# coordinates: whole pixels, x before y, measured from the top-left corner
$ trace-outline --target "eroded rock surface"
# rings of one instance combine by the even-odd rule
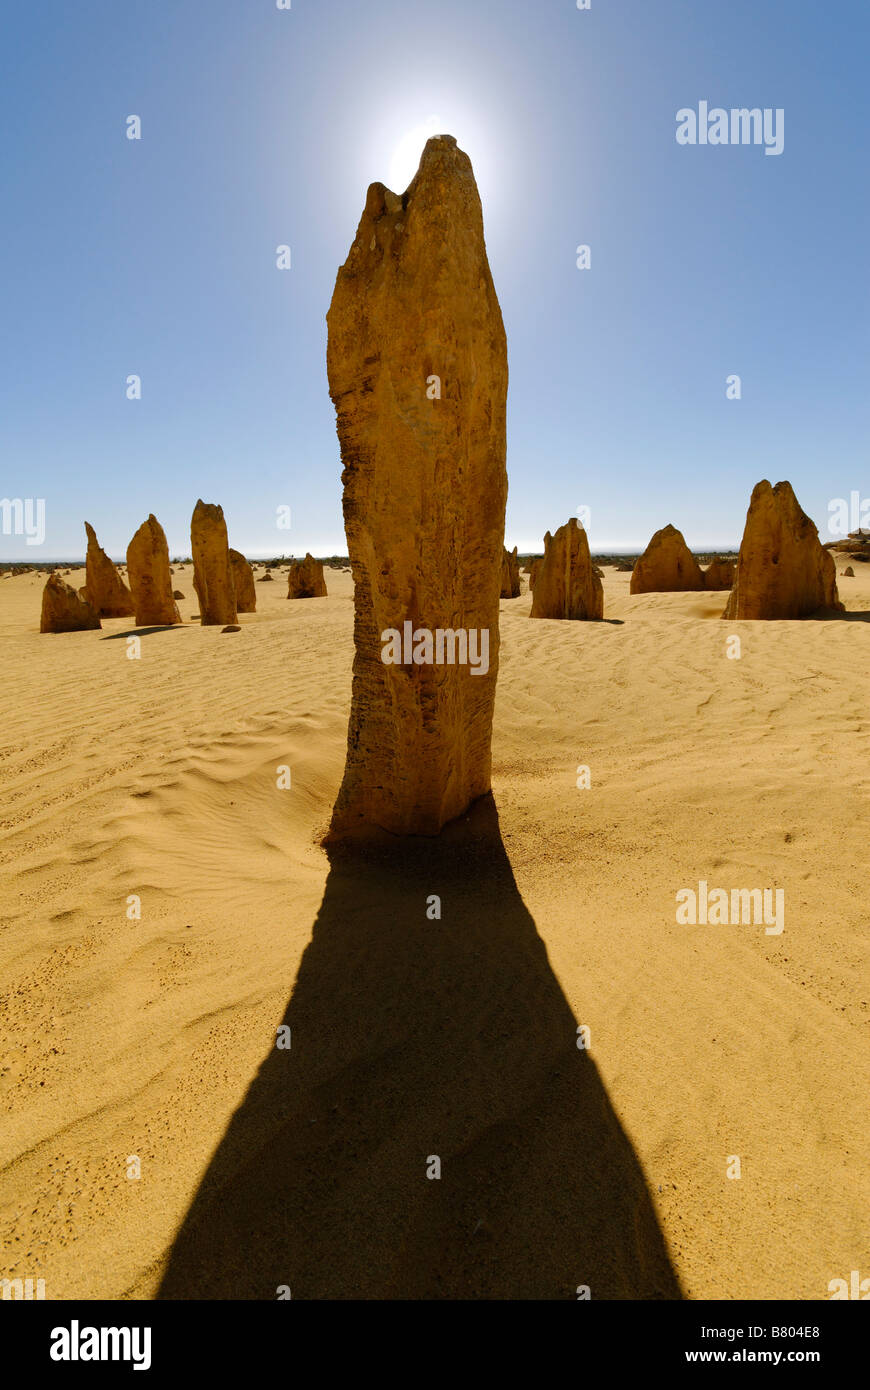
[[[292,561],[288,573],[288,599],[314,598],[328,596],[322,562],[313,557],[307,552],[304,559]]]
[[[573,620],[597,620],[603,618],[603,584],[591,561],[587,534],[573,517],[552,536],[548,532],[544,537],[545,553],[535,576],[531,617]]]
[[[99,615],[89,601],[66,583],[59,573],[51,573],[43,590],[40,629],[40,633],[55,633],[97,629],[102,628]]]
[[[816,525],[801,509],[790,483],[782,480],[772,487],[768,480],[762,480],[753,490],[738,558],[734,585],[723,617],[730,619],[791,619],[804,617],[821,610],[843,610],[837,591],[835,562],[830,552],[820,544]]]
[[[127,548],[127,571],[134,605],[136,625],[151,626],[178,624],[181,620],[173,595],[168,546],[162,527],[152,513],[135,533]]]
[[[508,599],[520,596],[521,590],[517,547],[511,552],[505,547],[503,551],[501,586],[500,597]]]
[[[736,571],[736,563],[726,558],[716,556],[703,572],[705,589],[709,591],[724,591],[732,588]]]
[[[132,595],[113,562],[99,545],[94,528],[87,521],[84,523],[87,537],[86,576],[85,590],[88,602],[101,617],[127,617],[135,615]]]
[[[355,658],[346,768],[332,823],[333,836],[370,825],[405,834],[433,834],[490,789],[492,717],[498,661],[498,629],[507,478],[505,464],[506,339],[486,254],[480,201],[470,162],[450,135],[429,139],[414,180],[401,196],[376,183],[370,186],[354,244],[338,276],[328,319],[328,375],[342,453],[344,518],[355,588]],[[421,660],[384,662],[385,632],[424,634],[412,643]],[[437,659],[437,632],[442,632],[441,662]]]
[[[630,594],[703,590],[705,586],[703,571],[687,545],[681,532],[669,524],[655,533],[645,551],[634,566],[630,583]]]
[[[194,572],[193,585],[199,601],[201,625],[222,626],[236,624],[237,610],[232,565],[230,559],[226,524],[221,505],[205,503],[199,498],[194,509],[191,522],[191,542]]]
[[[236,601],[237,613],[250,613],[256,611],[256,596],[254,576],[252,567],[243,554],[230,547],[229,554],[232,570]]]

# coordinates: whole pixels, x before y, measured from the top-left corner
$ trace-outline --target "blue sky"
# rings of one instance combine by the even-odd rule
[[[288,12],[268,0],[6,1],[3,12],[0,149],[4,210],[0,231],[4,287],[0,363],[0,495],[46,499],[46,542],[39,548],[0,534],[0,556],[35,560],[83,554],[85,517],[116,556],[150,510],[164,523],[172,553],[189,552],[189,520],[196,498],[223,503],[233,544],[251,554],[344,552],[339,451],[325,371],[326,311],[372,180],[389,182],[430,117],[471,155],[482,196],[489,257],[509,339],[507,543],[541,550],[543,533],[589,506],[592,550],[642,547],[656,528],[673,521],[697,549],[738,543],[753,483],[788,478],[827,540],[828,499],[869,494],[868,130],[868,0],[593,0],[588,12],[571,0],[294,0]],[[770,158],[760,146],[678,146],[675,112],[697,105],[784,108],[784,153]],[[292,270],[275,268],[277,245],[291,245]],[[141,375],[142,400],[126,400],[126,377]],[[726,400],[726,376],[741,376],[742,400]],[[126,139],[127,115],[141,116],[142,140]],[[591,270],[577,270],[575,247],[591,246]],[[292,529],[276,529],[277,507],[291,507]]]

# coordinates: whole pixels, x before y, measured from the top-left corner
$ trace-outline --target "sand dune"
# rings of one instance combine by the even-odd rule
[[[853,578],[839,580],[844,620],[724,624],[722,593],[629,594],[629,574],[605,571],[605,623],[529,622],[530,594],[501,602],[502,655],[493,734],[494,797],[440,841],[328,858],[321,846],[343,770],[353,648],[351,576],[328,570],[329,598],[288,603],[284,583],[257,585],[258,613],[241,615],[238,635],[193,625],[144,634],[139,661],[126,658],[130,619],[104,619],[102,631],[39,635],[40,575],[0,580],[0,646],[4,659],[0,836],[3,1058],[0,1211],[6,1277],[45,1277],[47,1297],[274,1296],[279,1281],[303,1296],[570,1296],[584,1282],[600,1297],[828,1298],[828,1284],[866,1259],[870,1185],[863,1157],[868,1068],[866,851],[870,565]],[[675,893],[703,879],[721,887],[784,887],[786,928],[676,925]],[[174,576],[185,624],[197,610],[190,567]],[[294,1025],[291,1053],[275,1053],[275,1030],[285,1017]],[[442,893],[443,921],[425,920],[425,894]],[[442,1155],[441,1183],[425,1180],[426,1154]],[[591,1053],[576,1050],[576,1024],[591,1027]],[[726,659],[726,637],[741,635],[742,659]],[[592,789],[576,788],[577,765],[590,766]],[[725,1163],[736,1153],[744,1176],[728,1181]],[[281,765],[292,768],[292,789],[275,786]],[[129,896],[141,898],[141,920],[127,919]],[[131,1155],[141,1159],[141,1179],[125,1176]]]

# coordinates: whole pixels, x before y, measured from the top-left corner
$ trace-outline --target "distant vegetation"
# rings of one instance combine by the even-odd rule
[[[80,560],[70,560],[50,562],[12,562],[5,564],[0,560],[0,571],[17,575],[32,572],[51,572],[55,570],[84,569],[84,558]],[[601,567],[611,566],[624,571],[630,571],[642,552],[638,551],[627,554],[607,554],[593,553],[592,561]],[[251,564],[257,568],[278,569],[301,557],[283,555],[268,560],[252,559]],[[335,570],[350,569],[349,556],[333,555],[329,557],[316,556],[325,566]],[[718,551],[706,553],[694,552],[700,564],[708,565],[716,555],[737,560],[736,551]],[[518,558],[521,569],[528,565],[535,559],[543,558],[543,552],[519,554]],[[172,559],[173,566],[192,564],[191,557],[176,557]]]

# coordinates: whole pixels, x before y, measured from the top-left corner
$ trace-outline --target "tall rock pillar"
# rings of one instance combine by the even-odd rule
[[[403,834],[435,834],[490,788],[492,718],[498,662],[498,624],[507,486],[505,412],[508,371],[505,332],[486,254],[480,201],[470,161],[449,135],[429,139],[412,183],[402,196],[371,184],[354,243],[339,274],[328,314],[327,369],[341,447],[344,520],[355,586],[355,657],[346,767],[332,822],[333,836],[368,825]]]

